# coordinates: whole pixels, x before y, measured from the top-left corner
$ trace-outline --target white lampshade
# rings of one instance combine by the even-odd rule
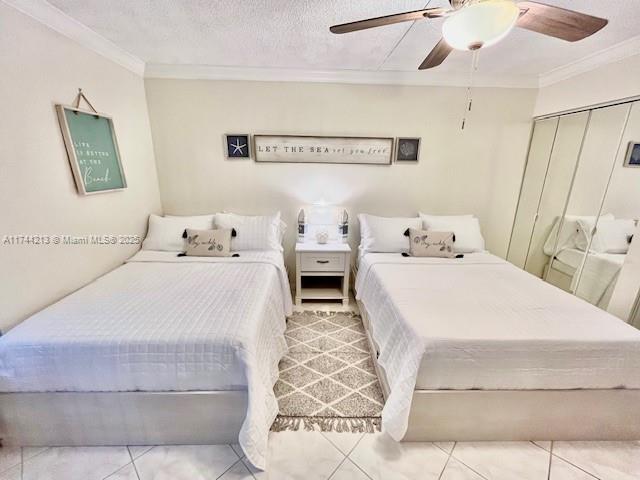
[[[445,20],[442,29],[444,39],[451,47],[460,50],[471,50],[492,45],[498,42],[509,33],[517,21],[519,14],[519,9],[513,0],[479,0],[464,7]]]

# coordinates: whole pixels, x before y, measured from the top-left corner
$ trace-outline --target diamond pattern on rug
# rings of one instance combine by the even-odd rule
[[[309,386],[304,388],[304,392],[321,401],[326,404],[331,402],[337,398],[341,398],[351,392],[349,390],[340,384],[327,378],[325,378]]]
[[[301,388],[319,379],[320,379],[320,375],[307,368],[303,366],[299,366],[292,368],[285,371],[280,374],[280,379],[296,387]]]
[[[342,329],[342,327],[331,323],[327,321],[321,321],[316,323],[309,326],[308,328],[320,333],[324,333],[331,332]]]
[[[296,389],[295,388],[284,382],[280,380],[278,380],[274,386],[274,393],[275,393],[277,397],[283,396],[294,391]]]
[[[348,328],[344,328],[339,331],[335,333],[330,333],[330,337],[345,343],[351,343],[364,338],[364,335],[354,331]]]
[[[285,356],[279,363],[279,370],[282,371],[297,365],[297,362],[292,359],[289,357]]]
[[[374,368],[361,318],[357,312],[323,312],[305,311],[294,313],[288,320],[286,334],[289,351],[279,364],[280,378],[274,387],[280,410],[278,417],[272,426],[272,430],[298,429],[302,425],[307,429],[319,429],[323,431],[374,431],[380,429],[380,417],[384,402],[382,392]]]
[[[349,367],[332,375],[331,378],[353,389],[358,389],[370,383],[375,380],[375,376],[367,373],[356,367]]]
[[[378,382],[373,382],[367,386],[360,389],[359,392],[367,397],[372,400],[378,403],[384,403],[383,394]]]
[[[317,337],[317,333],[314,331],[304,327],[302,327],[291,331],[287,331],[285,335],[299,342],[304,342],[318,338]]]
[[[304,363],[305,366],[314,370],[322,374],[330,374],[335,372],[347,366],[348,364],[330,355],[319,355]]]
[[[317,410],[322,408],[322,404],[307,395],[298,392],[294,392],[279,399],[280,414],[288,416],[296,416],[300,409],[309,410]]]
[[[331,338],[324,336],[319,337],[305,343],[314,349],[319,352],[327,352],[334,349],[341,347],[342,343]]]
[[[343,399],[333,406],[336,410],[346,416],[352,411],[357,410],[364,416],[375,416],[378,412],[378,403],[370,401],[358,393],[353,393],[353,394]]]

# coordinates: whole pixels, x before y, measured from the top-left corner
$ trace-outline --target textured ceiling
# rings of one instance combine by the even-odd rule
[[[51,4],[128,52],[151,64],[200,65],[235,67],[261,67],[312,70],[414,71],[440,37],[441,19],[399,24],[345,35],[332,35],[327,28],[333,24],[421,8],[448,5],[447,0],[396,0],[390,1],[366,0],[48,0]],[[609,26],[592,37],[574,44],[518,29],[496,46],[481,51],[480,70],[505,75],[539,75],[639,35],[640,0],[543,0],[549,4],[575,9],[610,19]],[[469,53],[455,51],[438,70],[443,73],[463,74],[469,70]]]

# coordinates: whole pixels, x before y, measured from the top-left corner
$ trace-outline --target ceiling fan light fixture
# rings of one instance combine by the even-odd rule
[[[505,37],[511,30],[518,19],[520,11],[514,0],[478,0],[463,7],[445,20],[442,29],[443,37],[449,46],[458,50],[475,50],[495,44]]]

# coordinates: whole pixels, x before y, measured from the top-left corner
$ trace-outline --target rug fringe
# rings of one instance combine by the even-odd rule
[[[275,432],[290,431],[297,431],[303,426],[306,431],[336,432],[340,433],[344,432],[355,433],[373,433],[381,431],[381,417],[364,417],[360,418],[348,417],[296,417],[278,416],[271,427],[271,431]]]

